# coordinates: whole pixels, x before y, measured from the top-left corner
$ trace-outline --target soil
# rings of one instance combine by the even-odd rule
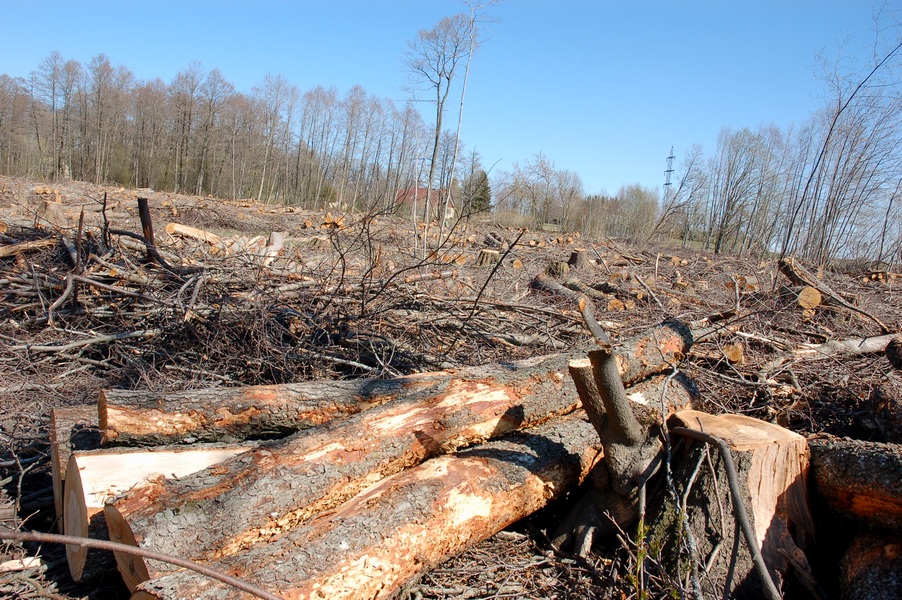
[[[586,239],[575,233],[516,230],[479,215],[445,227],[419,225],[416,247],[411,220],[373,210],[339,215],[282,206],[98,186],[80,182],[47,183],[0,176],[0,249],[29,241],[50,240],[37,248],[0,258],[0,441],[0,526],[46,532],[54,530],[47,431],[50,409],[94,403],[101,388],[168,390],[355,377],[377,377],[510,360],[592,345],[574,299],[532,289],[531,280],[549,267],[559,282],[589,291],[599,321],[616,342],[669,318],[720,329],[698,342],[678,368],[694,380],[710,412],[739,412],[777,423],[808,435],[826,434],[892,442],[873,391],[892,380],[894,368],[882,354],[773,362],[801,345],[883,334],[874,317],[896,332],[902,323],[902,276],[861,262],[816,272],[818,278],[862,313],[826,303],[804,308],[774,259],[723,256],[651,242],[639,245],[611,239]],[[399,594],[404,598],[630,598],[638,593],[629,573],[629,544],[616,542],[583,560],[554,551],[543,534],[566,509],[568,498],[430,571]],[[10,597],[127,598],[115,575],[83,585],[69,581],[63,548],[50,545],[0,544],[0,562],[39,555],[43,566],[0,574],[0,593]],[[143,245],[137,198],[147,198],[153,223],[156,255]],[[219,245],[166,232],[170,221],[218,235]],[[584,250],[585,266],[564,269],[574,250]],[[277,256],[265,257],[265,248],[281,234],[285,242]],[[834,557],[826,555],[815,566],[828,579]],[[650,583],[650,594],[666,594],[665,585]],[[421,251],[424,233],[431,251]]]

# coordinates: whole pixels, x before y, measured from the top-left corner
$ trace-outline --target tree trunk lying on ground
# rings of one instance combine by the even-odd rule
[[[854,539],[841,562],[840,571],[841,598],[845,600],[897,600],[902,597],[902,538],[898,533],[894,534],[885,532],[863,532]]]
[[[813,489],[817,499],[836,512],[870,525],[902,533],[902,445],[835,438],[811,438],[810,443]]]
[[[602,456],[597,431],[578,413],[449,455],[438,457],[375,483],[342,505],[272,539],[213,562],[210,566],[248,580],[287,598],[371,599],[391,597],[408,579],[542,508],[546,503],[586,477]],[[178,572],[140,584],[133,600],[192,598],[236,598],[241,596],[213,581],[200,580],[194,573]],[[664,381],[661,377],[653,384],[642,384],[632,391],[637,403],[664,399]],[[665,403],[676,405],[687,403],[689,395],[682,385],[668,385]]]
[[[64,486],[64,497],[63,534],[96,539],[105,539],[109,536],[102,516],[104,503],[109,499],[143,484],[152,479],[180,477],[199,471],[253,448],[253,443],[239,446],[207,445],[196,445],[177,447],[159,447],[148,450],[128,449],[97,450],[72,453],[68,460]],[[87,555],[100,553],[81,546],[67,545],[66,552],[70,573],[75,581],[82,580],[85,565],[90,561]]]
[[[98,408],[99,422],[105,441],[119,444],[162,445],[199,441],[206,442],[234,442],[252,438],[279,437],[384,403],[390,399],[405,396],[418,397],[431,387],[445,385],[453,378],[476,379],[491,378],[508,370],[504,364],[436,373],[428,373],[384,380],[359,380],[304,383],[196,390],[167,394],[121,390],[105,390],[101,392]],[[636,382],[662,370],[685,354],[693,341],[688,329],[677,323],[668,323],[623,342],[621,354],[627,358],[617,360],[625,381]]]
[[[576,408],[576,394],[563,373],[570,356],[560,355],[481,369],[486,378],[472,379],[479,369],[467,369],[468,379],[453,377],[414,396],[409,394],[387,404],[263,446],[254,451],[188,477],[143,487],[112,502],[105,508],[111,539],[204,561],[237,552],[271,538],[346,500],[373,482],[414,465],[431,456],[503,434],[517,428],[532,426]],[[678,350],[674,337],[682,339],[672,327],[658,327],[624,344],[635,351],[621,364],[629,375],[664,369]],[[132,557],[122,557],[120,565],[126,579],[131,582],[159,574]]]
[[[734,464],[749,529],[740,536],[741,517],[737,511],[724,463],[717,449],[687,438],[687,433],[673,436],[675,496],[664,497],[652,512],[652,546],[660,543],[669,566],[678,577],[692,572],[693,586],[707,596],[719,597],[727,588],[731,596],[754,598],[768,597],[766,590],[769,585],[755,568],[750,542],[758,551],[777,590],[791,567],[802,570],[802,579],[811,572],[802,550],[814,536],[813,522],[808,509],[806,479],[809,457],[805,438],[779,426],[742,415],[711,415],[691,410],[677,412],[669,421],[669,426],[691,430],[719,438],[728,445]],[[731,571],[730,564],[735,555],[735,565]],[[679,499],[679,506],[674,506],[674,497]],[[675,444],[682,439],[688,444]]]
[[[489,442],[458,453],[435,458],[371,486],[335,510],[285,534],[267,544],[256,545],[244,553],[221,559],[211,565],[290,599],[321,598],[349,600],[387,598],[412,577],[532,513],[585,476],[598,457],[597,435],[590,425],[574,414],[532,430],[514,434],[503,440]],[[191,598],[248,598],[214,581],[183,571],[143,583],[132,597],[136,600]]]

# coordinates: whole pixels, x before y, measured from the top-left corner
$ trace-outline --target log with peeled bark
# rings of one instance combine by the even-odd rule
[[[85,450],[100,447],[100,433],[97,426],[97,411],[95,406],[76,406],[51,409],[49,429],[51,460],[51,474],[57,529],[61,534],[64,530],[64,484],[69,458],[74,450]]]
[[[883,443],[835,438],[813,438],[808,441],[811,453],[811,473],[815,498],[837,513],[875,527],[902,533],[902,444]]]
[[[130,448],[72,452],[68,460],[64,486],[63,534],[105,540],[108,536],[103,516],[103,507],[106,500],[153,480],[184,476],[201,470],[252,449],[256,444],[246,443],[240,446],[219,444],[153,448],[149,450]],[[89,558],[89,554],[101,554],[103,551],[93,551],[83,546],[67,545],[66,552],[70,573],[74,581],[81,581],[86,563],[97,562]]]
[[[277,438],[382,404],[395,397],[419,393],[447,375],[428,373],[385,380],[362,379],[343,381],[325,381],[196,390],[164,394],[150,392],[111,389],[101,391],[98,404],[99,422],[105,443],[154,446],[197,442],[237,442],[247,439]]]
[[[510,366],[502,364],[412,375],[393,379],[314,382],[187,391],[167,394],[121,390],[105,390],[101,392],[98,407],[100,427],[107,443],[146,445],[163,445],[187,442],[236,442],[246,439],[276,438],[384,403],[391,399],[404,397],[419,398],[425,390],[444,385],[453,379],[481,380],[495,378],[510,379]],[[692,335],[683,324],[671,322],[653,328],[623,342],[618,349],[618,363],[626,383],[635,382],[668,368],[687,352],[692,343]],[[560,371],[566,372],[566,361]]]
[[[412,577],[543,507],[546,503],[583,479],[599,456],[598,437],[591,425],[575,415],[496,441],[492,441],[452,455],[441,456],[376,483],[337,508],[265,544],[259,544],[242,553],[220,559],[209,566],[250,581],[285,598],[351,600],[389,598]],[[131,599],[150,600],[250,598],[215,581],[204,579],[191,572],[181,571],[142,583]]]
[[[732,495],[724,462],[716,449],[684,436],[673,436],[673,441],[684,439],[688,444],[674,446],[674,479],[679,507],[669,498],[654,510],[651,544],[661,543],[669,567],[683,576],[689,570],[694,572],[696,584],[705,596],[720,596],[727,587],[731,597],[766,598],[769,584],[755,567],[749,544],[758,549],[769,577],[777,589],[791,567],[810,572],[803,549],[813,537],[814,528],[807,501],[808,448],[804,437],[776,425],[742,415],[712,415],[691,410],[678,412],[668,421],[671,428],[679,427],[721,438],[727,445],[734,463],[748,528],[740,537],[741,511]],[[730,562],[735,552],[736,563],[730,580]],[[687,545],[692,555],[680,554]],[[730,551],[735,542],[738,551]]]
[[[564,374],[570,355],[553,355],[505,365],[504,370],[494,366],[482,367],[483,378],[475,378],[480,369],[466,369],[467,378],[450,377],[415,395],[402,396],[392,402],[261,447],[242,456],[190,476],[148,486],[117,499],[105,507],[111,539],[203,561],[238,552],[295,527],[323,511],[335,507],[375,481],[419,463],[429,457],[509,432],[517,428],[532,426],[573,410],[577,403],[576,392]],[[627,382],[653,369],[662,370],[673,357],[676,332],[671,326],[655,328],[627,344],[634,351],[622,364]],[[130,585],[166,571],[167,565],[155,565],[162,570],[153,573],[144,561],[122,555],[119,568]]]

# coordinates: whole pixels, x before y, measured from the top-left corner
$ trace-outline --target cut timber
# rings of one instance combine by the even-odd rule
[[[444,452],[542,422],[574,409],[578,401],[575,390],[565,374],[570,355],[554,355],[506,365],[472,368],[431,380],[431,384],[382,406],[271,443],[192,476],[151,485],[116,499],[105,508],[111,539],[198,560],[208,560],[241,551],[272,538],[347,500],[371,483]],[[667,340],[673,331],[659,326],[623,346],[639,349],[623,363],[629,374],[624,376],[625,381],[635,381],[658,361],[657,371],[666,368],[666,356],[674,351],[664,343],[656,352],[654,339]],[[140,569],[133,564],[138,559],[123,555],[119,566],[127,581]],[[172,569],[167,565],[140,562],[152,577]]]
[[[289,532],[271,542],[252,547],[248,552],[218,560],[210,566],[254,583],[285,598],[345,600],[389,598],[412,577],[543,507],[546,503],[583,479],[599,456],[598,437],[591,425],[574,415],[502,440],[483,444],[456,454],[439,457],[374,484],[335,510]],[[142,584],[132,600],[250,598],[216,582],[184,571]]]
[[[722,439],[728,446],[737,471],[739,487],[753,537],[771,577],[778,589],[790,566],[807,570],[807,560],[802,550],[813,537],[813,522],[808,509],[806,480],[809,462],[807,443],[804,437],[776,425],[741,415],[713,415],[691,410],[677,412],[669,421],[670,427],[683,427]],[[686,525],[694,539],[696,553],[684,564],[709,565],[706,575],[698,577],[704,596],[720,596],[725,585],[735,536],[739,531],[737,518],[731,504],[730,488],[719,451],[685,437],[688,447],[675,446],[674,479],[678,486],[677,497],[685,498]],[[754,568],[748,545],[743,536],[730,588],[731,594],[738,597],[757,598],[766,597],[762,579]],[[679,512],[668,499],[672,529],[664,518],[654,525],[654,536],[665,545],[679,543],[685,536],[679,522]],[[709,457],[718,476],[714,479],[709,468],[701,466]],[[677,548],[669,548],[664,554],[672,557]],[[692,484],[692,475],[697,469],[697,477]]]
[[[51,410],[49,430],[51,461],[51,473],[57,528],[61,534],[64,529],[63,513],[64,509],[64,484],[69,458],[74,450],[86,450],[100,447],[100,433],[97,427],[97,412],[94,406],[58,407]]]
[[[430,386],[445,385],[452,379],[479,379],[499,377],[502,381],[515,372],[503,365],[415,375],[393,379],[316,382],[187,391],[165,395],[123,390],[105,390],[101,392],[98,406],[100,426],[106,442],[121,444],[166,445],[189,441],[218,442],[235,442],[251,438],[279,437],[381,404],[408,395],[415,397]],[[671,322],[656,327],[638,336],[624,341],[618,348],[618,366],[627,385],[669,368],[686,354],[692,342],[691,332],[683,324]],[[561,373],[567,372],[565,361],[560,368]]]
[[[813,487],[816,498],[841,515],[881,528],[902,532],[902,445],[834,438],[818,438],[809,440]]]
[[[198,441],[207,442],[235,442],[251,438],[279,437],[381,404],[408,392],[414,393],[436,380],[436,373],[385,380],[362,380],[315,382],[195,390],[166,394],[112,389],[100,391],[98,407],[100,427],[106,443],[146,445],[164,445]]]
[[[106,539],[106,527],[102,520],[103,506],[107,500],[154,479],[180,477],[202,470],[250,449],[254,446],[247,444],[242,446],[196,445],[181,447],[161,447],[150,450],[120,449],[73,452],[69,459],[65,477],[63,531],[65,535]],[[81,581],[89,553],[88,548],[67,544],[66,551],[70,572],[75,581]]]
[[[58,243],[58,239],[54,238],[47,238],[43,239],[29,241],[8,245],[0,246],[0,258],[18,255],[24,253],[47,248],[54,246]]]
[[[849,600],[865,599],[870,600],[897,600],[902,597],[902,536],[885,532],[865,532],[858,535],[852,542],[840,564],[841,599]]]
[[[522,362],[502,370],[496,366],[484,367],[485,377],[477,379],[469,368],[467,378],[446,376],[382,406],[271,443],[194,475],[145,486],[106,504],[105,511],[111,539],[198,560],[209,560],[244,550],[305,522],[320,512],[334,508],[377,480],[419,463],[432,456],[546,420],[575,409],[578,399],[564,375],[569,356],[554,356]],[[171,570],[171,566],[124,555],[117,555],[122,574],[130,588],[148,575],[154,577]]]
[[[213,246],[218,246],[223,242],[220,236],[204,230],[172,222],[169,222],[165,228],[166,232],[174,236],[187,238],[205,242]]]
[[[803,309],[808,310],[812,310],[820,306],[822,302],[822,295],[816,288],[805,285],[798,292],[796,303]]]

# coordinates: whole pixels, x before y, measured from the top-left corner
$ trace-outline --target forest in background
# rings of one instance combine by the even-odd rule
[[[344,211],[412,212],[435,219],[450,192],[455,213],[531,228],[552,224],[566,230],[638,241],[653,239],[736,256],[796,255],[819,266],[850,259],[897,264],[902,250],[902,222],[899,203],[902,190],[902,113],[900,43],[864,69],[824,67],[824,104],[807,121],[785,130],[771,125],[722,131],[712,153],[694,144],[673,167],[673,184],[663,190],[627,183],[614,194],[587,194],[578,173],[558,168],[542,151],[490,177],[476,148],[467,149],[456,132],[443,127],[444,99],[434,100],[435,120],[427,122],[412,96],[403,106],[355,86],[342,95],[336,88],[317,87],[304,92],[281,76],[268,74],[249,92],[238,91],[216,68],[208,71],[195,61],[170,80],[139,81],[126,66],[112,64],[107,55],[95,55],[87,66],[53,52],[26,76],[0,75],[0,173],[53,180],[64,178],[229,199],[252,198],[265,202]],[[478,22],[464,14],[445,19],[412,42],[404,65],[417,76],[416,52],[429,59],[429,44],[453,38],[457,42],[448,64],[427,63],[420,81],[435,75],[436,92],[444,93],[477,48]],[[438,203],[411,206],[404,191],[423,188],[442,191]]]

